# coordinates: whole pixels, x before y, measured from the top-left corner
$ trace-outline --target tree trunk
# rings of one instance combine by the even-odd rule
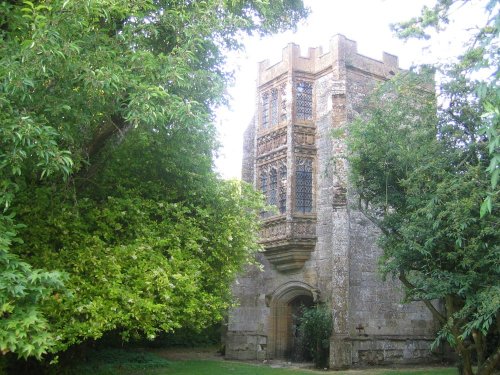
[[[474,375],[472,368],[472,360],[470,350],[464,349],[466,350],[461,351],[460,354],[462,361],[463,369],[462,367],[463,373],[463,375]]]
[[[473,330],[472,335],[475,344],[477,357],[477,363],[478,367],[481,367],[485,361],[485,339],[484,335],[480,332],[476,330]]]
[[[445,305],[447,321],[449,322],[451,321],[450,331],[454,338],[456,343],[456,350],[460,357],[460,361],[458,367],[459,374],[468,375],[474,375],[472,368],[472,364],[471,351],[469,346],[463,341],[461,337],[459,328],[460,322],[454,318],[455,313],[459,310],[460,300],[456,296],[452,295],[447,295],[445,298]]]
[[[483,365],[478,368],[478,370],[477,375],[489,375],[493,373],[496,367],[500,362],[500,346],[498,346],[495,352],[488,357],[483,364]]]

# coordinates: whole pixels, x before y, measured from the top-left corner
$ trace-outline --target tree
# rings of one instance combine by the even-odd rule
[[[455,63],[432,67],[442,78],[437,99],[424,66],[418,73],[408,72],[381,85],[369,100],[366,113],[350,125],[348,145],[353,187],[359,195],[359,208],[382,230],[379,242],[383,252],[381,263],[382,273],[400,278],[405,287],[407,300],[423,300],[441,326],[436,342],[446,339],[461,357],[461,373],[473,374],[472,363],[477,360],[477,374],[491,374],[500,360],[500,255],[499,216],[496,187],[498,142],[494,137],[498,129],[498,116],[491,114],[498,112],[498,55],[492,39],[498,35],[498,11],[491,2],[486,6],[493,14],[484,28],[480,29],[469,49]],[[441,26],[440,21],[446,21],[451,7],[460,2],[438,1],[435,8],[425,8],[421,17],[396,27],[401,36],[416,35],[424,37],[426,27]],[[489,78],[479,80],[477,71],[485,67]],[[433,300],[442,300],[442,308],[434,305]]]
[[[490,163],[487,169],[491,176],[491,186],[481,208],[481,216],[490,211],[498,198],[500,191],[497,187],[500,173],[500,137],[499,133],[500,119],[500,107],[499,68],[500,64],[498,50],[498,44],[500,16],[497,0],[484,0],[479,4],[483,5],[488,19],[482,27],[477,26],[472,32],[471,38],[465,46],[465,53],[457,58],[456,62],[444,70],[444,80],[450,79],[449,85],[452,85],[454,80],[461,81],[465,80],[473,82],[474,88],[473,96],[482,102],[480,133],[485,135],[488,143],[490,158]],[[446,27],[455,11],[471,2],[470,0],[437,0],[433,7],[423,7],[420,17],[415,17],[408,21],[392,25],[393,30],[399,38],[406,40],[411,38],[426,39],[431,39],[431,31],[438,32],[446,31]],[[448,93],[452,92],[453,88],[449,86]],[[484,76],[482,80],[478,81],[477,77]],[[434,64],[439,68],[439,64]]]
[[[0,335],[0,350],[26,356],[59,351],[89,339],[97,339],[110,330],[119,330],[125,338],[141,332],[152,338],[159,330],[170,330],[186,325],[201,327],[220,318],[220,311],[230,303],[228,289],[232,278],[256,248],[256,214],[260,209],[259,197],[244,185],[219,180],[212,171],[212,157],[217,144],[212,123],[214,109],[225,102],[224,89],[232,74],[224,66],[224,52],[241,47],[238,41],[241,33],[270,33],[290,27],[307,14],[300,0],[266,1],[140,1],[119,0],[84,2],[68,0],[42,1],[14,1],[0,1],[0,176],[1,202],[5,209],[0,218],[10,230],[1,233],[2,327],[7,327],[6,335]],[[22,340],[8,344],[14,328],[36,347],[28,350]],[[9,292],[21,286],[28,279],[27,295],[36,294],[37,299]],[[41,271],[41,268],[59,270],[63,273]],[[36,311],[37,319],[33,320],[28,311]],[[23,324],[13,326],[14,316]],[[13,287],[4,280],[15,280]]]

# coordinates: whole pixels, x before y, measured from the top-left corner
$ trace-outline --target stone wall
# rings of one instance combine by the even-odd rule
[[[226,357],[234,359],[264,359],[287,357],[293,337],[289,305],[298,297],[308,298],[317,303],[326,303],[332,310],[334,325],[330,348],[330,368],[342,368],[358,364],[387,363],[405,363],[430,358],[430,344],[435,328],[430,314],[423,304],[401,304],[402,294],[400,284],[392,280],[383,281],[377,270],[377,262],[381,252],[376,245],[378,231],[354,206],[355,199],[347,177],[348,166],[344,157],[345,143],[341,133],[332,134],[335,129],[344,129],[355,116],[363,112],[364,99],[377,83],[390,78],[399,71],[397,57],[384,53],[382,62],[357,54],[356,43],[338,34],[331,41],[329,51],[324,54],[320,48],[309,48],[307,56],[300,56],[300,47],[290,44],[283,50],[283,60],[272,66],[266,61],[259,64],[258,92],[271,88],[278,83],[288,91],[282,93],[286,100],[283,106],[288,118],[280,127],[286,126],[286,139],[277,143],[286,158],[288,168],[287,201],[293,203],[294,163],[297,152],[309,152],[314,158],[314,212],[305,218],[316,222],[314,235],[302,243],[313,248],[301,253],[300,242],[293,240],[293,231],[284,233],[283,241],[274,240],[262,242],[267,250],[256,256],[263,269],[253,266],[238,279],[232,290],[239,303],[229,314],[226,341]],[[272,152],[274,141],[267,141],[266,134],[278,134],[281,128],[272,132],[260,130],[258,114],[245,132],[243,167],[243,180],[257,183],[257,168],[264,152]],[[299,78],[313,81],[314,120],[311,124],[302,124],[295,122],[293,100],[294,96],[293,83]],[[292,263],[293,267],[281,268],[276,262],[276,250],[280,256],[296,251],[306,260]],[[296,144],[293,133],[305,125],[314,130],[312,148],[305,142]],[[302,219],[292,212],[289,205],[282,217],[284,228]],[[276,226],[279,221],[267,218],[263,226]]]
[[[423,303],[402,304],[403,295],[400,283],[390,279],[383,281],[377,269],[377,264],[382,251],[375,245],[380,232],[364,215],[354,209],[356,197],[350,195],[350,249],[349,254],[350,260],[349,333],[352,343],[352,363],[386,363],[415,361],[430,355],[429,348],[434,336],[435,326],[431,315]],[[352,65],[347,68],[346,90],[348,107],[347,115],[349,122],[363,112],[363,104],[366,97],[380,80],[390,78],[397,70],[397,59],[393,58],[384,63],[390,67],[384,69],[377,64],[377,70],[373,70],[353,59]],[[364,66],[364,70],[360,70],[358,66]]]

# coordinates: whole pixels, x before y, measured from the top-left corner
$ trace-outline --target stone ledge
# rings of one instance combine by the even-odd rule
[[[315,247],[316,239],[312,240],[284,240],[270,244],[265,244],[266,250],[264,254],[271,264],[275,266],[278,271],[285,272],[295,271],[301,269],[306,261],[309,259],[311,253]]]

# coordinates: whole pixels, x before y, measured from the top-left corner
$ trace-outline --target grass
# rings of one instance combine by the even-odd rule
[[[457,375],[456,369],[450,369],[414,370],[403,371],[393,370],[378,370],[370,372],[369,370],[354,373],[347,371],[334,372],[293,369],[286,369],[272,368],[265,366],[231,362],[202,360],[196,361],[180,361],[172,362],[170,368],[164,372],[159,371],[150,374],[195,375],[290,375],[307,375],[327,373],[333,375],[347,375],[351,374],[362,375],[411,375]]]
[[[93,353],[89,361],[73,367],[68,373],[75,375],[91,374],[96,375],[222,375],[308,375],[326,373],[326,371],[318,371],[298,369],[272,368],[268,366],[248,364],[236,362],[212,360],[200,360],[170,361],[149,352],[117,349],[106,349],[101,351]],[[406,370],[378,369],[372,369],[351,371],[329,372],[329,374],[342,375],[457,375],[457,370],[450,368],[436,368],[419,370],[411,369]]]
[[[425,375],[457,375],[458,373],[457,369],[453,368],[436,368],[432,369],[412,370],[386,370],[378,374],[381,375]]]

